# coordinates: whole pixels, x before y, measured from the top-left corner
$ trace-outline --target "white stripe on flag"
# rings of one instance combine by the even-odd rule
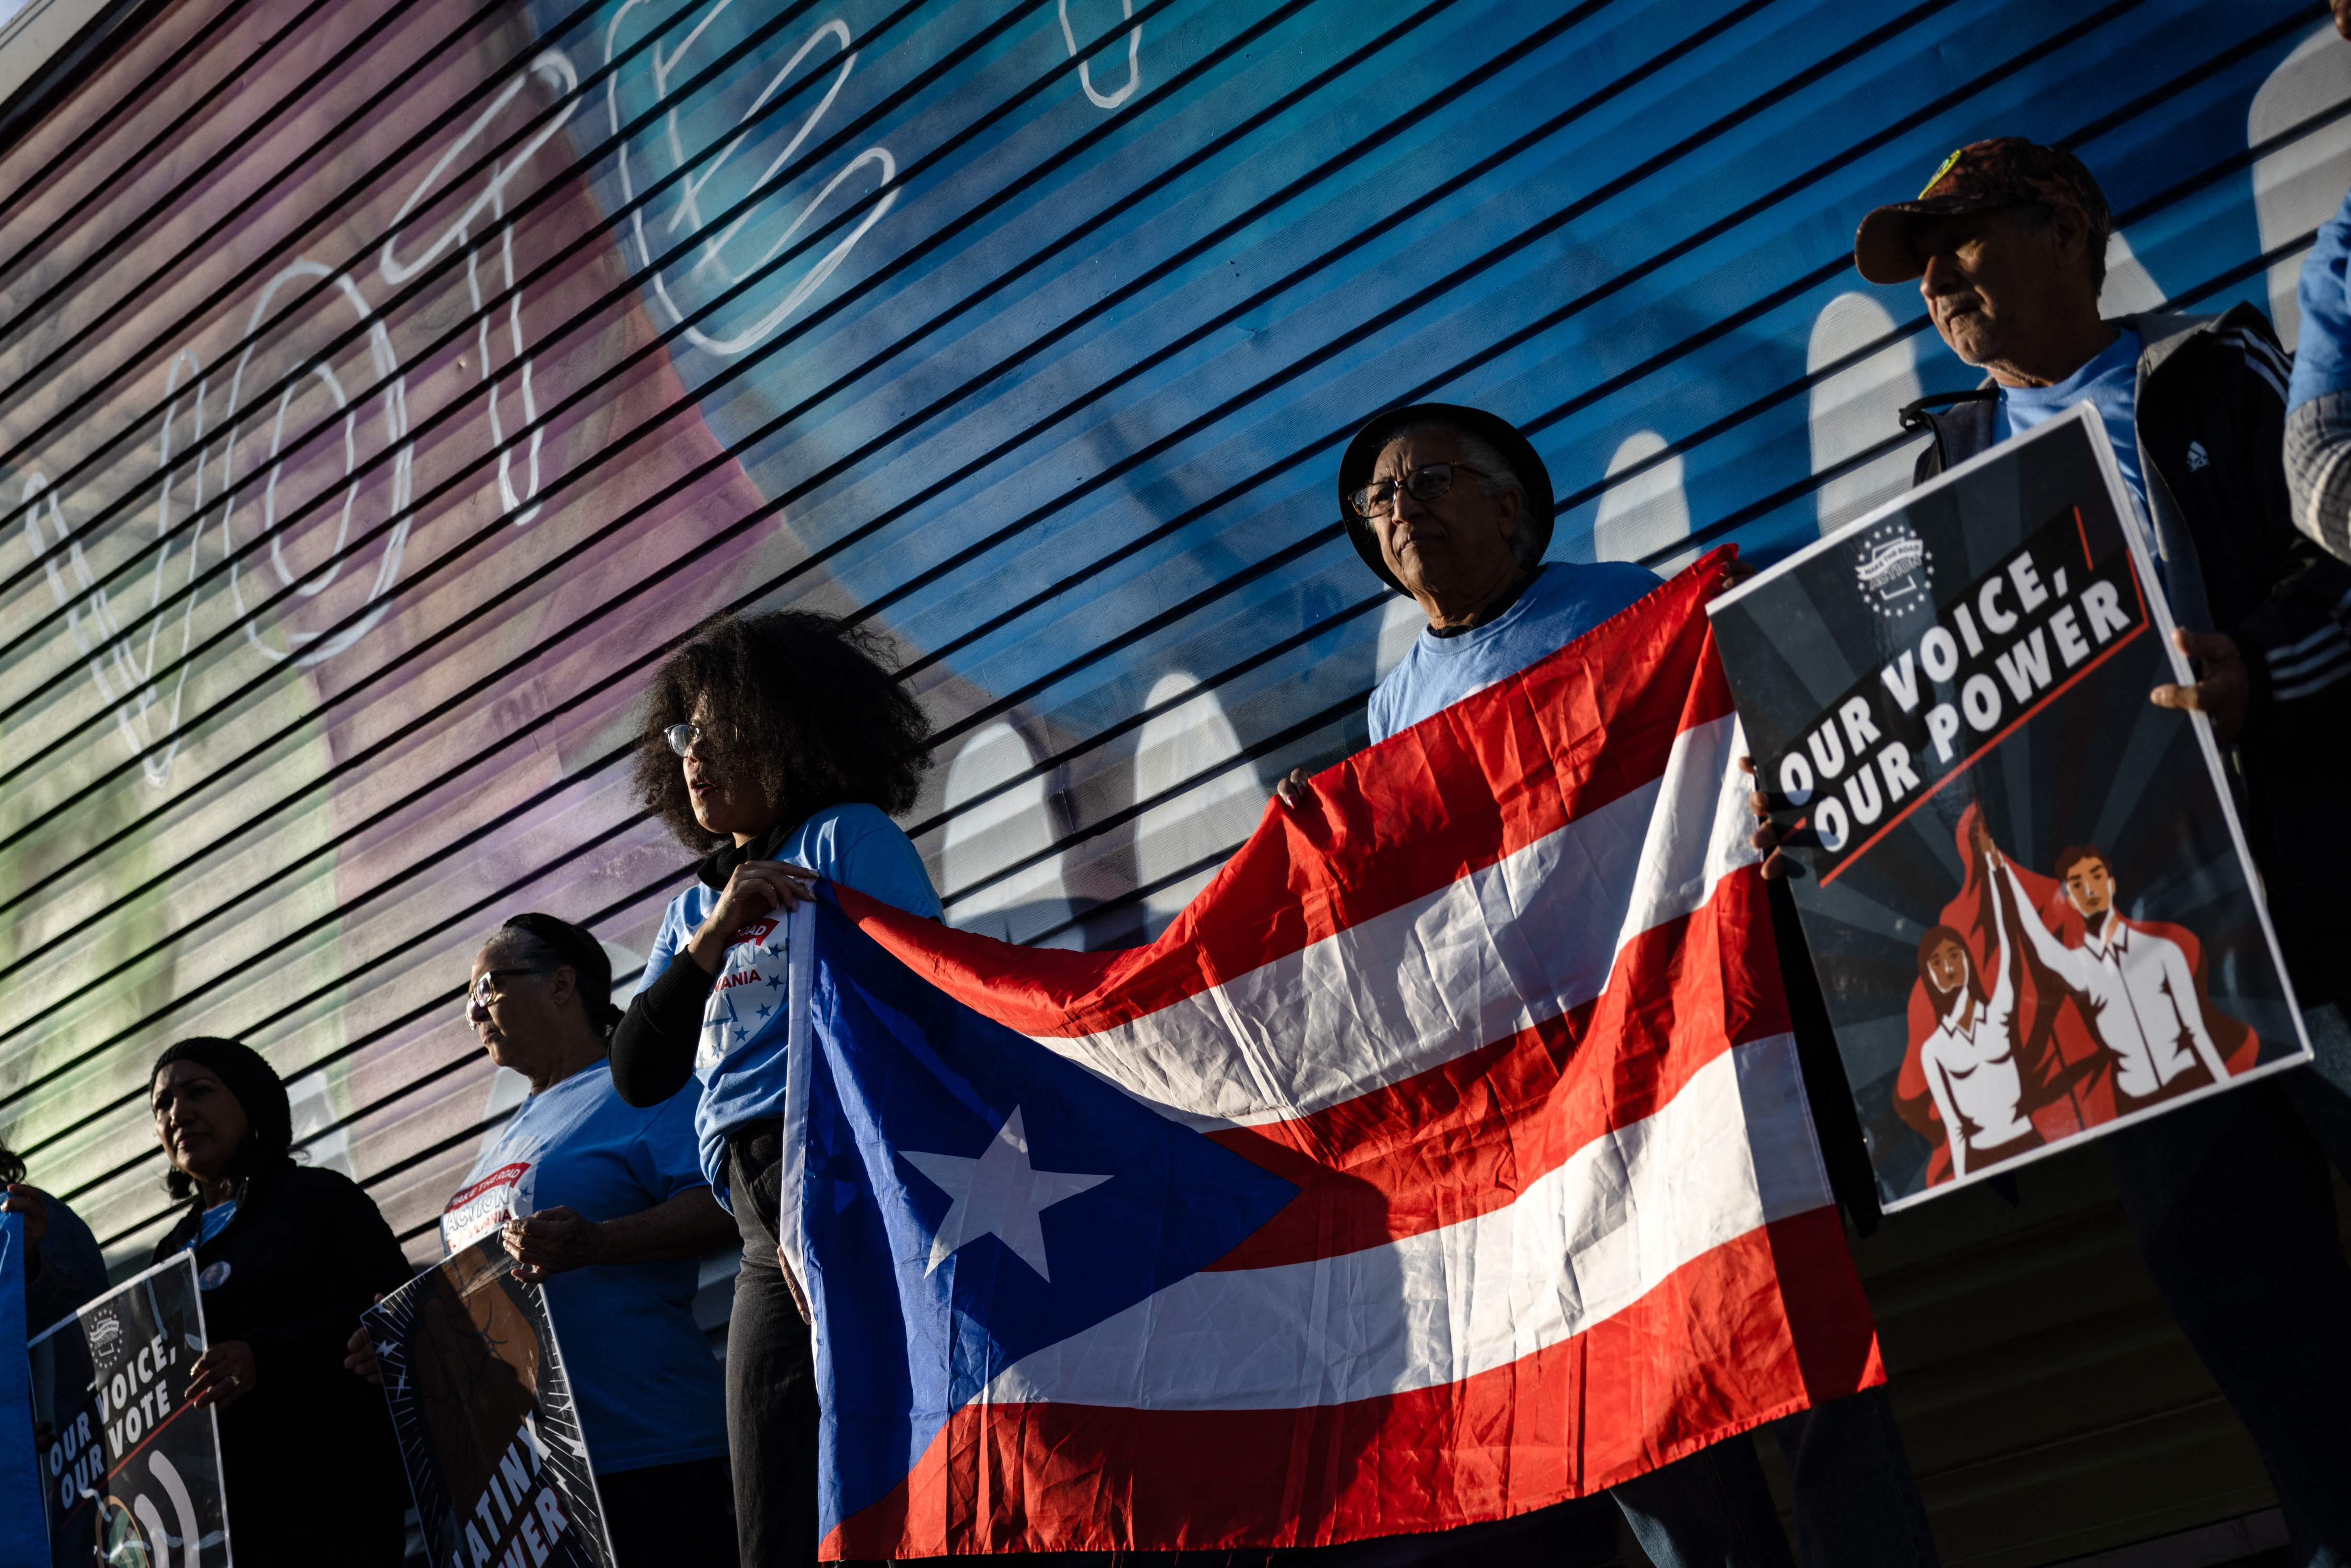
[[[810,1086],[810,1062],[814,1046],[810,1004],[813,969],[815,903],[812,899],[803,901],[787,915],[787,1075],[777,1236],[779,1252],[795,1282],[810,1280],[800,1201],[806,1186],[807,1121]]]
[[[1582,1333],[1640,1299],[1680,1267],[1766,1223],[1826,1206],[1832,1197],[1815,1147],[1792,1038],[1782,1034],[1718,1056],[1650,1117],[1594,1139],[1501,1209],[1349,1255],[1270,1268],[1192,1274],[1112,1318],[1024,1358],[995,1377],[978,1398],[998,1405],[1053,1401],[1142,1409],[1282,1409],[1340,1404],[1447,1384],[1501,1366]]]
[[[1732,716],[1681,732],[1660,778],[1444,888],[1134,1021],[1087,1035],[1035,1039],[1160,1110],[1197,1125],[1255,1124],[1305,1114],[1395,1082],[1585,1003],[1601,993],[1619,948],[1642,932],[1700,908],[1721,874],[1755,861],[1745,779],[1734,766],[1744,746]]]

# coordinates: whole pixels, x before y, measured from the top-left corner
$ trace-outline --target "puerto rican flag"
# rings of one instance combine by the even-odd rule
[[[1719,552],[1557,654],[1319,776],[1303,809],[1270,808],[1254,836],[1155,944],[1086,954],[1009,946],[831,889],[792,916],[784,1239],[817,1318],[823,1555],[864,1559],[983,1552],[1311,1545],[1492,1520],[1595,1491],[1765,1421],[1883,1380],[1875,1337],[1811,1128],[1736,761],[1742,748],[1701,609],[1726,557]]]

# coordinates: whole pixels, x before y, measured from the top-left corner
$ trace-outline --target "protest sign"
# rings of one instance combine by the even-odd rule
[[[2087,405],[1979,457],[1785,560],[1715,601],[1712,623],[1761,786],[1801,873],[1792,885],[1886,1207],[1894,1209],[2307,1058],[2308,1048],[2206,719],[2149,704],[2156,685],[2192,681],[2104,427]]]
[[[588,1452],[541,1291],[515,1278],[513,1263],[495,1237],[457,1252],[389,1297],[365,1315],[434,1568],[611,1568],[612,1560]]]
[[[84,1568],[91,1563],[141,1563],[175,1568],[228,1568],[232,1558],[215,1414],[187,1402],[191,1370],[207,1345],[194,1260],[184,1251],[97,1298],[32,1341],[33,1419],[53,1563],[58,1568]]]
[[[49,1559],[31,1421],[31,1391],[25,1338],[26,1268],[23,1215],[0,1212],[0,1568],[28,1568]]]

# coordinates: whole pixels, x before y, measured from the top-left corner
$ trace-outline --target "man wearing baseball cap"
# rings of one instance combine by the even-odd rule
[[[2238,803],[2317,1054],[2314,1065],[2188,1106],[2105,1140],[2148,1265],[2199,1354],[2256,1441],[2279,1492],[2299,1563],[2351,1563],[2351,1277],[2339,1249],[2325,1162],[2351,1175],[2351,968],[2340,957],[2338,890],[2351,873],[2351,839],[2340,823],[2334,757],[2351,721],[2351,643],[2335,612],[2351,599],[2351,570],[2295,531],[2282,459],[2288,365],[2264,315],[2242,303],[2216,317],[2156,313],[2104,318],[2097,306],[2113,220],[2095,177],[2071,152],[2008,136],[1971,143],[1946,158],[1917,198],[1872,210],[1856,230],[1855,265],[1872,283],[1916,283],[1943,342],[1989,378],[1975,391],[1925,399],[1900,412],[1903,425],[1932,434],[1917,465],[1920,482],[2082,402],[2100,413],[2150,544],[2184,653],[2202,665],[2199,680],[2154,689],[2157,705],[2206,712],[2242,784]]]
[[[1553,526],[1554,492],[1547,468],[1531,443],[1511,423],[1482,409],[1427,402],[1389,411],[1365,423],[1339,463],[1338,497],[1350,541],[1374,575],[1412,598],[1428,622],[1402,661],[1374,689],[1368,707],[1374,744],[1546,656],[1645,596],[1660,580],[1638,564],[1545,562]],[[1781,1420],[1776,1431],[1794,1480],[1797,1537],[1806,1568],[1918,1568],[1937,1562],[1925,1516],[1882,1386]],[[1625,1518],[1656,1568],[1744,1568],[1792,1563],[1751,1438],[1743,1434],[1612,1490]],[[1864,1223],[1875,1223],[1876,1200],[1857,1130],[1847,1151],[1824,1146],[1841,1196],[1865,1207]],[[1301,770],[1278,787],[1283,803],[1297,808],[1311,786]],[[1852,1121],[1840,1075],[1833,1097],[1844,1124]],[[1803,1002],[1792,983],[1791,1009],[1802,1019]],[[1813,994],[1828,1061],[1834,1060]]]

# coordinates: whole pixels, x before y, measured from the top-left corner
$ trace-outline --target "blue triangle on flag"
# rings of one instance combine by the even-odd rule
[[[1020,1357],[1096,1324],[1226,1255],[1289,1203],[1299,1188],[932,987],[862,932],[827,896],[818,898],[813,929],[806,1175],[802,1206],[810,1292],[819,1317],[819,1386],[836,1394],[825,1417],[824,1531],[886,1494],[907,1474],[953,1413]],[[972,1163],[987,1160],[1017,1111],[1027,1155],[997,1146],[992,1181]],[[961,1222],[950,1226],[958,1182],[999,1201],[966,1204]],[[1027,1170],[1037,1172],[1036,1207],[1017,1200]],[[952,1250],[932,1266],[945,1226]],[[1041,1273],[1026,1256],[1040,1245],[1048,1269]],[[845,1389],[858,1389],[864,1407],[846,1408]]]

